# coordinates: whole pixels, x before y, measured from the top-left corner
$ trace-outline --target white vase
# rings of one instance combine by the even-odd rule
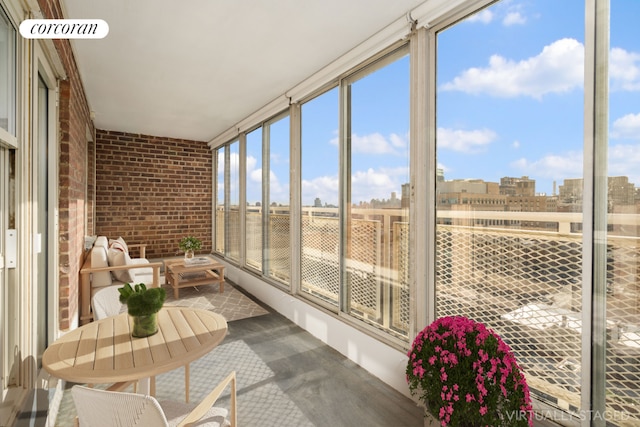
[[[191,260],[190,259],[194,258],[194,251],[192,250],[186,250],[185,253],[185,259]]]

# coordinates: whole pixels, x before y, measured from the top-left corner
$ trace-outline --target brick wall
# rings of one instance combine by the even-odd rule
[[[96,130],[96,234],[116,238],[121,235],[127,243],[147,243],[147,258],[158,258],[179,255],[178,240],[187,235],[194,235],[203,241],[202,253],[212,252],[212,153],[205,142],[101,130]]]
[[[87,159],[87,134],[92,134],[94,130],[84,89],[70,44],[68,40],[56,39],[54,43],[68,79],[59,82],[59,175],[58,179],[59,193],[59,263],[58,267],[59,281],[59,329],[67,330],[78,313],[79,299],[79,273],[83,260],[84,235],[89,233],[85,229],[87,185],[88,168]],[[39,6],[45,18],[56,19],[63,18],[59,0],[38,0]]]

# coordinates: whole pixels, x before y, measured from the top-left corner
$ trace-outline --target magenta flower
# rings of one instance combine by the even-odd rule
[[[533,417],[529,389],[524,376],[509,346],[494,332],[482,324],[464,317],[452,316],[438,319],[418,333],[408,354],[407,381],[412,394],[418,394],[429,412],[439,420],[442,427],[461,425],[499,427],[497,426],[532,427]],[[524,413],[528,416],[515,418],[507,416],[514,413]]]

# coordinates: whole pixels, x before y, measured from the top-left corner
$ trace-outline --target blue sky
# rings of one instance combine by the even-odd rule
[[[497,183],[504,176],[528,176],[536,181],[536,192],[552,195],[554,180],[559,187],[566,178],[581,178],[583,171],[583,138],[584,0],[505,0],[439,33],[437,65],[437,161],[448,179],[478,178]],[[408,60],[406,56],[376,72],[356,81],[352,88],[352,199],[354,203],[390,197],[391,192],[401,193],[401,185],[409,180]],[[611,7],[609,176],[625,175],[640,187],[640,33],[636,20],[640,13],[640,0],[611,0]],[[335,89],[303,106],[302,187],[303,205],[310,205],[316,197],[336,205],[338,193],[338,93]],[[270,176],[273,200],[286,204],[288,200],[289,162],[280,155],[282,150],[272,152]],[[260,180],[250,181],[260,176],[260,164],[248,151],[248,202],[259,199]],[[272,143],[289,135],[284,128],[272,133]]]
[[[438,40],[438,163],[445,171],[445,178],[480,178],[496,182],[503,176],[528,176],[536,181],[536,191],[551,194],[554,180],[561,186],[563,179],[582,177],[583,123],[584,1],[552,0],[518,1],[504,1],[441,33]],[[610,111],[609,176],[626,175],[638,186],[640,182],[640,37],[632,18],[640,15],[640,2],[629,0],[613,0],[611,4]]]

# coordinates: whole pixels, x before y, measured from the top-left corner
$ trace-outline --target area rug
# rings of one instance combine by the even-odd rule
[[[232,371],[236,371],[237,385],[238,426],[308,427],[313,426],[300,409],[276,384],[275,374],[255,352],[242,340],[222,344],[206,355],[190,364],[190,403],[195,406],[224,378]],[[180,368],[156,377],[156,397],[159,401],[166,400],[184,402],[185,391],[184,370]],[[62,399],[55,427],[73,427],[75,415],[75,408],[69,389],[67,388]],[[214,405],[229,409],[229,390],[228,388]],[[73,384],[66,384],[69,388]]]
[[[263,315],[269,312],[240,291],[232,284],[227,281],[224,286],[223,292],[221,294],[218,285],[211,285],[181,288],[179,292],[179,298],[175,300],[173,289],[167,285],[162,285],[166,289],[167,297],[164,305],[177,306],[183,306],[208,310],[215,312],[223,316],[227,321],[231,321]]]
[[[275,381],[275,374],[255,352],[243,340],[236,340],[219,346],[205,356],[190,364],[190,402],[195,405],[232,371],[236,370],[237,382],[238,426],[272,426],[277,427],[290,426],[301,427],[313,425],[296,405],[278,386]],[[178,369],[156,377],[156,398],[160,401],[165,400],[184,401],[184,369]],[[229,394],[228,389],[214,406],[229,408]]]

